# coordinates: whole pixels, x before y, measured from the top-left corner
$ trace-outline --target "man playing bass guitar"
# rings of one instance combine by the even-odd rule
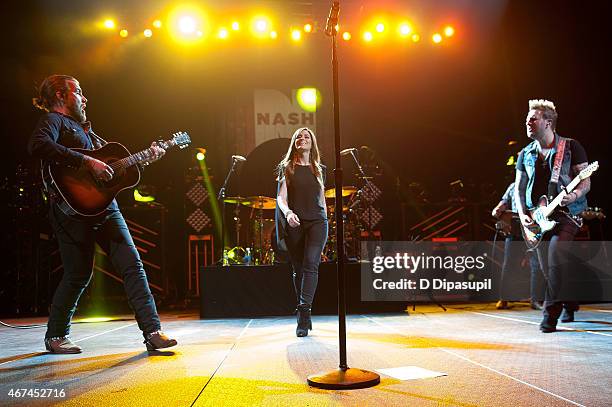
[[[117,271],[121,273],[128,299],[144,337],[147,350],[171,347],[177,344],[176,340],[170,338],[161,331],[161,326],[154,299],[149,288],[146,274],[138,252],[122,215],[114,199],[102,213],[92,216],[69,214],[62,210],[62,197],[52,185],[47,185],[51,203],[49,217],[58,242],[64,270],[62,279],[54,294],[44,342],[47,350],[53,353],[79,353],[83,350],[69,338],[71,319],[76,310],[78,301],[91,279],[96,242],[107,253]],[[58,165],[85,169],[97,182],[109,182],[115,174],[112,167],[104,162],[72,149],[77,148],[89,150],[102,147],[106,142],[93,133],[90,122],[86,121],[86,99],[77,80],[73,77],[65,75],[51,75],[44,80],[39,88],[39,95],[33,101],[35,106],[45,112],[39,121],[29,141],[28,150],[35,157],[41,159],[43,167],[51,163]],[[166,151],[154,143],[151,147],[152,155],[150,162],[159,159]]]
[[[555,332],[557,321],[561,315],[561,322],[570,322],[574,320],[574,312],[578,310],[578,303],[560,297],[562,283],[561,278],[568,261],[566,254],[560,248],[560,242],[573,241],[581,223],[575,217],[587,207],[586,195],[590,189],[590,178],[584,178],[567,195],[564,188],[572,182],[573,177],[588,166],[586,151],[578,141],[561,137],[556,132],[557,113],[554,104],[547,100],[530,100],[526,123],[527,136],[533,141],[521,150],[517,159],[515,185],[515,202],[522,226],[527,230],[536,226],[529,211],[543,204],[547,204],[546,200],[561,194],[565,194],[561,200],[562,209],[552,213],[549,219],[557,224],[543,236],[548,243],[537,247],[538,256],[543,270],[547,276],[543,317],[540,327],[541,332]]]

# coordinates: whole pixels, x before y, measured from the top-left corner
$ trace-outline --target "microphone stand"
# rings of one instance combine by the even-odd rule
[[[231,174],[235,171],[235,167],[238,160],[232,157],[232,164],[224,181],[223,185],[219,191],[217,196],[218,202],[220,199],[222,206],[222,217],[221,221],[222,225],[221,232],[221,240],[222,248],[221,265],[224,266],[228,266],[227,254],[225,244],[225,228],[226,206],[225,200],[226,194],[226,190]]]
[[[333,371],[310,375],[307,379],[308,384],[313,387],[336,390],[360,389],[374,386],[380,383],[380,376],[373,372],[356,368],[349,368],[347,364],[346,345],[346,302],[345,271],[344,267],[345,256],[342,209],[342,175],[339,121],[339,97],[338,74],[337,43],[337,29],[339,10],[339,1],[333,1],[331,9],[328,17],[325,31],[327,35],[332,37],[332,73],[333,77],[335,158],[335,199],[336,211],[336,232],[337,266],[339,337],[339,368]]]

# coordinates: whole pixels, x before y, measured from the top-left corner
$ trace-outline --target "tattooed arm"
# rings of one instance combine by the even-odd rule
[[[528,213],[526,206],[526,200],[527,176],[526,172],[517,169],[516,172],[514,192],[514,199],[518,214],[522,224],[526,226],[532,225],[533,221]]]
[[[584,178],[586,179],[581,180],[579,184],[575,187],[573,191],[566,195],[561,201],[561,205],[565,206],[570,204],[574,202],[588,193],[590,189],[591,184],[590,177]],[[588,166],[588,162],[586,162],[575,165],[573,165],[571,169],[573,174],[578,174],[582,170]]]

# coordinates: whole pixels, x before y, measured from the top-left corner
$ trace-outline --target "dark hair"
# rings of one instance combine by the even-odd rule
[[[32,99],[34,106],[42,110],[49,111],[57,105],[59,101],[56,94],[58,92],[65,94],[69,89],[67,81],[77,81],[74,77],[67,75],[62,75],[54,74],[45,78],[37,90],[39,96]]]

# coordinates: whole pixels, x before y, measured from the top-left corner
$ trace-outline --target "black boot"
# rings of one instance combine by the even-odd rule
[[[297,320],[296,337],[304,337],[308,335],[308,330],[312,330],[311,314],[311,310],[309,305],[305,304],[300,304],[297,308]]]

